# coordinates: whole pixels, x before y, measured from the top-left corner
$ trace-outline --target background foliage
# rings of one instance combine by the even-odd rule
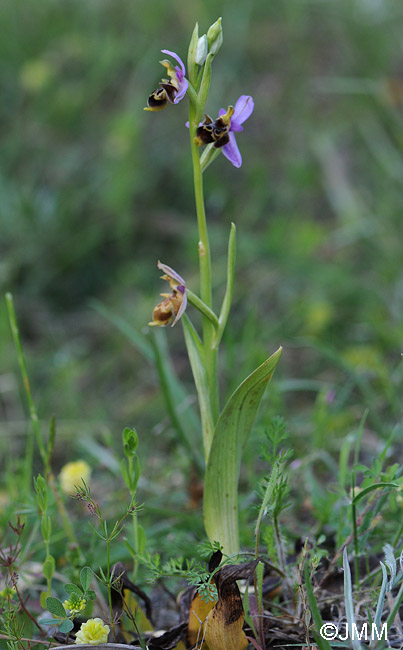
[[[155,263],[159,259],[177,269],[194,291],[197,272],[197,233],[194,215],[185,102],[158,115],[142,111],[146,99],[161,77],[160,48],[169,48],[184,56],[195,20],[203,31],[222,14],[225,45],[214,65],[210,111],[212,115],[245,93],[254,96],[256,111],[238,140],[245,162],[238,172],[222,156],[206,174],[207,211],[211,226],[214,281],[220,292],[225,275],[225,254],[230,222],[238,224],[238,253],[235,301],[221,356],[222,390],[226,395],[280,343],[286,348],[248,449],[243,486],[249,490],[255,476],[256,452],[262,431],[275,413],[285,414],[306,488],[318,513],[321,508],[321,488],[336,469],[335,455],[369,408],[362,454],[372,460],[401,417],[403,276],[401,267],[403,158],[402,6],[400,0],[271,0],[228,1],[90,0],[83,2],[3,0],[0,7],[4,36],[0,42],[1,69],[0,274],[2,293],[13,292],[37,406],[44,430],[55,413],[58,427],[54,468],[82,455],[98,468],[96,478],[106,499],[118,466],[113,451],[120,449],[120,432],[127,424],[138,429],[143,470],[140,485],[150,514],[164,512],[165,520],[154,524],[154,531],[169,529],[169,518],[188,505],[189,464],[166,417],[155,371],[129,340],[94,308],[95,299],[140,331],[145,329],[161,285]],[[27,414],[3,302],[0,308],[0,394],[1,422],[0,453],[6,474],[15,471],[27,429]],[[179,326],[166,333],[177,372],[194,393]],[[400,428],[394,440],[401,445]]]

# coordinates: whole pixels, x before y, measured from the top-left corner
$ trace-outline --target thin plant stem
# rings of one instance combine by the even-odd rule
[[[33,431],[35,436],[40,454],[44,465],[46,465],[46,452],[40,429],[39,422],[35,405],[32,395],[24,356],[20,338],[18,326],[13,301],[13,297],[11,293],[6,293],[6,302],[11,330],[16,350],[22,378],[28,403]]]
[[[202,171],[198,145],[194,142],[195,130],[195,108],[191,103],[189,116],[190,128],[190,139],[193,169],[195,199],[199,238],[198,248],[199,252],[200,284],[200,291],[201,299],[208,308],[212,309],[211,262],[210,247],[207,226],[204,201]],[[215,345],[215,339],[216,329],[210,319],[202,313],[203,333],[204,359],[208,380],[211,410],[215,423],[218,419],[219,411],[218,381],[217,374],[217,359],[218,351]]]
[[[110,578],[111,580],[110,571],[110,539],[107,533],[106,527],[104,522],[102,521],[105,536],[106,540],[107,560],[107,578],[108,580],[107,585],[108,599],[110,614],[110,620],[113,633],[115,641],[117,641],[117,639],[114,621],[112,599],[111,587]]]
[[[137,558],[139,550],[138,537],[138,519],[137,514],[135,511],[132,515],[133,531],[133,536],[134,548],[137,556],[133,560],[133,570],[132,572],[133,582],[135,582],[137,576],[138,564],[138,560]]]

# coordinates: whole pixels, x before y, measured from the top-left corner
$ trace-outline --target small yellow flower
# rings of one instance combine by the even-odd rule
[[[92,618],[82,624],[79,631],[77,632],[75,642],[77,644],[84,644],[97,645],[108,642],[107,641],[110,628],[103,623],[102,619],[98,618]]]
[[[86,598],[82,597],[72,594],[69,599],[64,601],[63,605],[66,610],[69,610],[70,614],[76,614],[85,609],[86,603]]]
[[[62,469],[59,475],[60,484],[63,492],[70,495],[76,492],[75,486],[79,486],[82,485],[82,478],[87,483],[89,482],[91,471],[90,467],[84,460],[82,460],[67,463]]]

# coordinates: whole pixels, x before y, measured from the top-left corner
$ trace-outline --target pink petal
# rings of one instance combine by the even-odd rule
[[[186,75],[186,72],[184,64],[180,58],[177,54],[171,51],[163,49],[161,52],[170,56],[176,60],[179,64],[183,73],[183,75]]]
[[[236,132],[240,132],[244,130],[242,126],[238,123],[232,120],[231,121],[230,131]]]
[[[164,264],[159,261],[158,262],[157,267],[161,270],[168,276],[173,279],[181,285],[186,286],[186,284],[183,278],[173,269],[169,266]]]
[[[242,157],[237,145],[235,136],[233,132],[229,132],[229,141],[222,149],[224,156],[237,168],[241,167],[242,161]]]
[[[240,125],[249,118],[252,113],[254,109],[254,102],[251,96],[241,95],[237,101],[234,108],[235,108],[233,116],[233,121]]]
[[[183,314],[187,306],[187,298],[186,291],[185,289],[184,296],[184,297],[181,305],[175,319],[172,324],[171,327],[173,327]]]
[[[187,91],[188,86],[188,82],[184,77],[183,79],[179,85],[179,89],[175,96],[173,103],[176,104],[184,97]]]

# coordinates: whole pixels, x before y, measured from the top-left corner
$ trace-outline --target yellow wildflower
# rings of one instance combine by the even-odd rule
[[[102,619],[98,618],[91,618],[81,625],[80,630],[77,632],[75,642],[77,644],[84,644],[97,645],[108,642],[107,641],[110,628],[103,623]]]
[[[83,459],[78,461],[66,463],[62,469],[59,475],[60,484],[63,492],[70,495],[76,492],[75,486],[79,486],[82,485],[82,478],[87,484],[90,478],[91,468]]]
[[[64,601],[63,605],[66,610],[69,610],[70,614],[76,614],[85,609],[86,605],[86,598],[75,595],[77,594],[72,594],[69,599]]]

